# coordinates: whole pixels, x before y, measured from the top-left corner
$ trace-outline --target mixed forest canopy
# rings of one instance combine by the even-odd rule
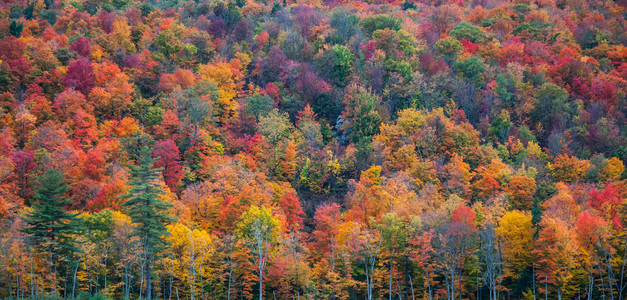
[[[7,0],[0,2],[0,299],[430,299],[626,299],[627,287],[627,3],[623,0],[393,0],[361,1],[329,0]]]

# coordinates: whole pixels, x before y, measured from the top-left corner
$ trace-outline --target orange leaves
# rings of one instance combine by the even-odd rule
[[[286,145],[284,153],[279,163],[279,173],[278,179],[285,181],[292,179],[296,171],[297,165],[297,156],[296,145],[293,140],[289,140]]]
[[[559,219],[547,218],[543,218],[543,220],[540,224],[542,228],[539,233],[539,236],[533,253],[536,258],[536,272],[537,280],[544,285],[546,283],[550,284],[556,287],[560,295],[574,274],[570,271],[577,266],[576,255],[576,245],[573,233],[565,222]],[[541,291],[545,294],[549,291]]]
[[[250,61],[247,55],[240,54],[238,58],[234,59],[229,62],[220,61],[213,63],[204,65],[200,65],[198,72],[200,80],[212,82],[216,84],[219,89],[218,92],[219,96],[218,103],[215,103],[216,107],[216,113],[223,124],[235,117],[237,106],[235,99],[241,91],[243,83],[244,71]]]
[[[192,86],[196,83],[196,76],[192,71],[184,69],[178,68],[174,74],[162,74],[159,81],[159,85],[160,89],[167,93],[171,92],[176,89],[184,89],[188,88]]]
[[[52,107],[57,115],[62,119],[71,119],[75,112],[80,109],[89,112],[93,111],[93,107],[87,103],[85,96],[81,93],[73,89],[66,89],[55,97],[54,102]]]
[[[556,184],[558,190],[557,194],[547,200],[543,205],[545,211],[543,217],[552,218],[564,221],[567,224],[573,224],[575,217],[579,214],[580,208],[575,201],[571,193],[570,188],[565,184],[561,182]]]
[[[256,41],[258,45],[262,48],[266,46],[269,42],[269,35],[266,29],[256,36]]]
[[[470,207],[466,206],[460,205],[453,211],[452,216],[452,222],[455,223],[462,223],[472,228],[473,227],[476,220],[476,217],[474,213]]]
[[[570,182],[574,182],[579,180],[583,177],[590,166],[589,161],[585,160],[580,160],[573,156],[566,154],[561,154],[555,158],[553,163],[549,163],[548,167],[551,172],[551,174],[555,181]]]
[[[89,95],[90,100],[95,104],[96,112],[103,118],[120,117],[126,112],[127,112],[135,95],[135,91],[132,84],[129,83],[129,76],[124,73],[121,73],[117,67],[101,69],[99,75],[99,80],[104,81],[102,85],[93,89]]]
[[[470,171],[470,166],[463,161],[462,157],[455,153],[449,162],[445,166],[447,177],[447,181],[444,183],[446,188],[450,190],[451,193],[455,193],[461,197],[465,197],[469,196],[470,188],[470,181],[473,177],[474,173]]]
[[[80,147],[86,149],[92,146],[98,133],[97,128],[95,117],[91,114],[79,108],[75,113],[70,123],[73,131],[73,137],[76,144]]]
[[[520,176],[514,176],[511,181],[510,181],[506,190],[511,196],[512,204],[515,209],[528,210],[532,208],[533,204],[533,197],[536,191],[536,183],[535,179],[524,175]]]
[[[499,160],[494,159],[490,164],[486,166],[482,166],[477,169],[476,177],[478,178],[473,185],[478,191],[478,195],[481,197],[487,198],[491,196],[496,192],[501,190],[502,186],[511,175],[511,171],[510,167]]]

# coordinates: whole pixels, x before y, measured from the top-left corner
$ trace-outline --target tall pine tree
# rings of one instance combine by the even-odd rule
[[[161,188],[159,184],[162,168],[153,168],[153,164],[160,158],[151,158],[151,149],[145,146],[139,150],[138,165],[131,165],[130,170],[132,177],[130,182],[131,188],[128,192],[120,197],[128,200],[121,205],[127,209],[126,213],[131,217],[131,222],[136,224],[136,231],[142,243],[145,254],[145,268],[147,293],[146,298],[150,300],[152,295],[151,270],[151,263],[157,253],[164,249],[168,244],[162,237],[168,234],[166,223],[175,222],[177,218],[169,216],[165,211],[174,205],[160,200],[159,196],[166,193]]]
[[[46,173],[39,177],[40,187],[36,189],[35,200],[32,205],[32,211],[27,212],[23,219],[28,224],[21,230],[32,237],[36,246],[41,250],[49,255],[51,272],[53,281],[53,289],[56,289],[56,277],[57,269],[61,256],[67,257],[76,251],[75,242],[75,235],[80,232],[80,224],[78,214],[69,212],[64,208],[72,204],[72,199],[65,196],[69,188],[68,185],[63,183],[64,179],[64,175],[61,171],[54,169],[49,169]]]

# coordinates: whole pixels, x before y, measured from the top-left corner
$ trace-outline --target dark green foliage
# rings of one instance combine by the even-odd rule
[[[463,61],[458,61],[455,63],[455,67],[460,75],[468,79],[476,84],[481,84],[482,80],[483,74],[486,70],[485,66],[481,60],[478,57],[474,56]]]
[[[38,15],[39,18],[46,20],[52,25],[53,25],[56,23],[57,17],[57,12],[53,10],[45,10]]]
[[[413,9],[414,11],[417,7],[416,4],[410,1],[411,0],[406,0],[402,5],[402,9],[405,10]]]
[[[266,95],[261,95],[257,94],[249,97],[246,100],[246,112],[249,114],[254,115],[258,120],[260,116],[266,116],[274,107],[274,100],[270,96]]]
[[[467,22],[461,22],[460,24],[451,30],[450,35],[460,41],[468,40],[474,43],[481,43],[485,38],[485,33],[479,28]]]
[[[497,142],[504,143],[509,135],[510,130],[513,125],[508,116],[504,115],[498,115],[492,122],[489,131],[490,136],[494,138]]]
[[[132,177],[130,183],[131,189],[125,194],[119,197],[127,200],[122,205],[126,210],[126,214],[131,217],[131,222],[136,224],[136,233],[142,244],[146,259],[145,267],[147,288],[147,299],[151,299],[152,291],[151,279],[152,275],[151,262],[157,254],[168,246],[168,243],[162,238],[169,234],[166,224],[177,221],[176,217],[169,216],[165,211],[174,205],[161,200],[160,196],[165,194],[159,183],[163,168],[157,168],[153,169],[153,165],[159,158],[151,158],[152,151],[145,146],[140,149],[138,160],[138,165],[130,165],[130,172]]]
[[[377,15],[369,16],[363,19],[359,24],[370,34],[374,33],[377,30],[388,28],[397,31],[401,29],[401,19],[385,14],[379,14]]]
[[[509,106],[513,104],[513,95],[512,91],[515,89],[515,85],[511,79],[513,79],[507,74],[499,74],[496,78],[497,87],[496,90],[498,96],[504,104]]]
[[[358,33],[360,29],[359,26],[359,22],[360,20],[358,16],[349,12],[343,10],[339,10],[332,13],[329,19],[329,24],[331,28],[335,29],[327,38],[327,42],[334,44],[346,44],[350,38]]]
[[[162,168],[152,169],[153,165],[159,158],[151,158],[151,150],[146,145],[140,149],[138,160],[138,165],[129,165],[132,178],[130,182],[131,189],[125,194],[119,197],[127,200],[121,205],[126,208],[126,212],[131,218],[132,223],[137,224],[137,234],[142,240],[145,246],[145,250],[153,254],[163,249],[167,244],[161,237],[167,234],[166,224],[172,222],[176,221],[176,218],[168,215],[164,212],[173,205],[163,201],[158,198],[165,193],[159,184]]]
[[[43,251],[50,254],[51,262],[53,273],[58,262],[59,255],[65,255],[70,254],[76,251],[74,240],[80,229],[79,223],[78,214],[68,212],[65,208],[73,203],[71,199],[65,196],[69,188],[64,182],[64,176],[61,171],[54,169],[48,169],[45,174],[39,177],[39,182],[40,186],[36,191],[32,205],[32,211],[27,212],[23,219],[28,224],[21,230],[32,237],[36,246]]]
[[[275,13],[280,11],[282,8],[279,2],[274,2],[272,7],[271,14],[275,14]]]
[[[332,48],[322,53],[315,60],[316,65],[322,74],[339,86],[345,86],[347,82],[347,76],[352,72],[352,64],[355,58],[355,56],[351,53],[349,49],[341,45],[337,45]]]
[[[9,27],[10,34],[18,38],[20,37],[23,29],[23,23],[20,21],[12,20]]]

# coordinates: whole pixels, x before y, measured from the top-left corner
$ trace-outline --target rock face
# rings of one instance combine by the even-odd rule
[[[340,114],[337,119],[334,128],[333,132],[338,139],[338,141],[339,145],[344,146],[348,145],[350,141],[349,137],[351,130],[350,128],[347,129],[348,125],[350,121],[346,119],[345,120],[341,114]]]

